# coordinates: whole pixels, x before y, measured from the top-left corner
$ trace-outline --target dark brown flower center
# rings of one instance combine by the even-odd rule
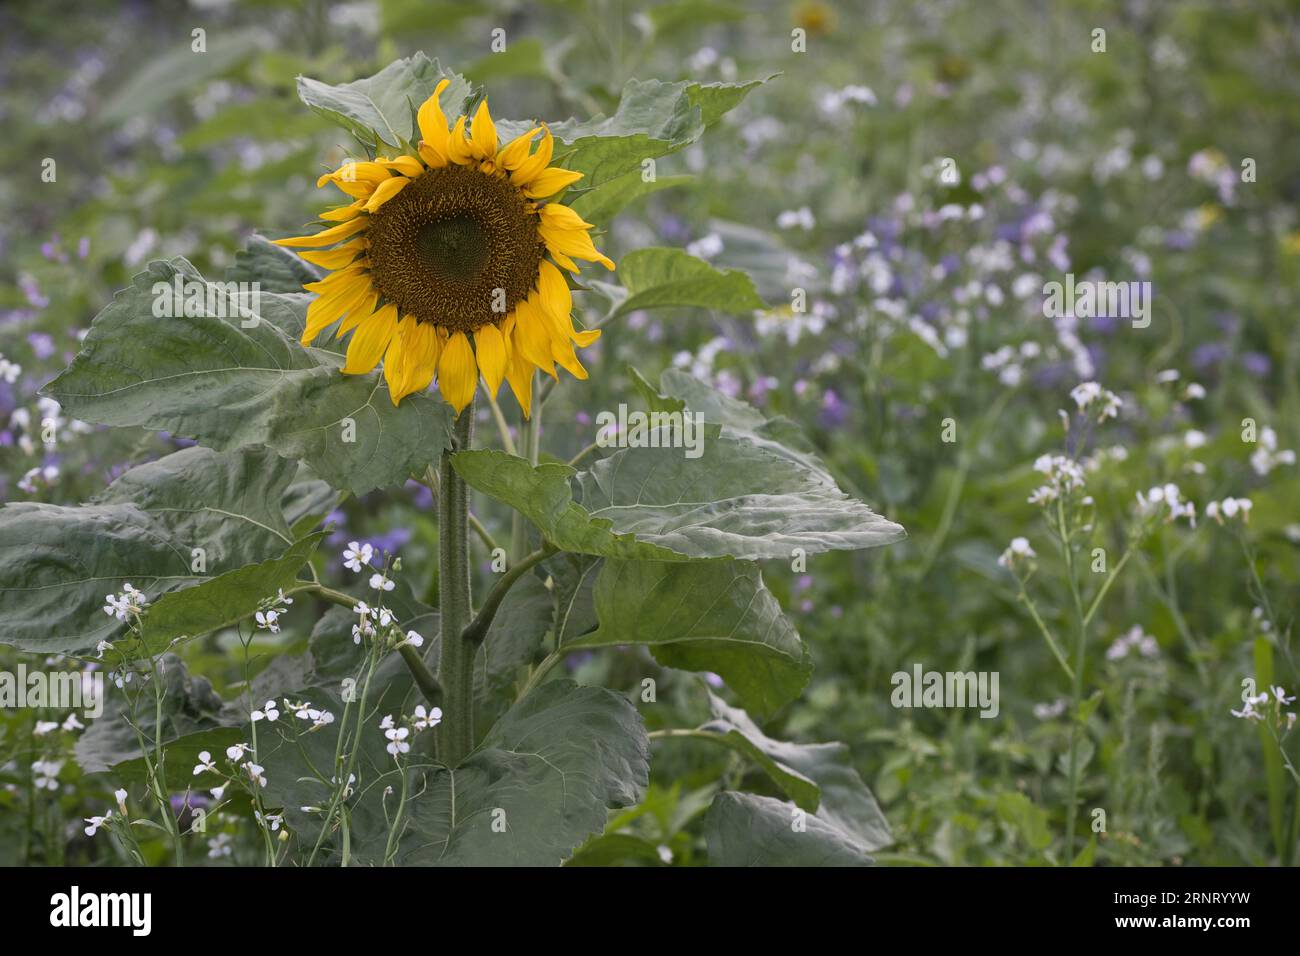
[[[509,181],[468,167],[454,165],[424,172],[372,215],[367,234],[373,283],[386,301],[394,304],[400,313],[455,331],[471,332],[490,322],[498,322],[535,288],[544,246],[538,232],[539,220],[527,201]]]

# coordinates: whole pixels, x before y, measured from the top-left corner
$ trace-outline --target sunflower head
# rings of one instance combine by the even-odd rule
[[[493,395],[506,380],[528,416],[534,368],[555,377],[557,364],[578,378],[587,378],[574,347],[590,345],[600,333],[573,328],[571,289],[561,270],[577,273],[576,260],[596,261],[612,270],[615,264],[596,249],[588,233],[593,226],[552,198],[582,177],[580,173],[552,166],[554,139],[545,126],[536,127],[501,146],[485,99],[471,118],[463,114],[449,125],[438,98],[450,81],[444,79],[416,113],[420,136],[417,154],[348,163],[319,179],[318,186],[333,185],[353,200],[320,215],[328,226],[313,235],[276,240],[282,246],[312,249],[300,255],[331,273],[304,288],[317,294],[308,309],[303,345],[338,320],[338,337],[351,332],[343,373],[369,373],[381,360],[393,403],[436,382],[458,413],[471,401],[480,375]]]

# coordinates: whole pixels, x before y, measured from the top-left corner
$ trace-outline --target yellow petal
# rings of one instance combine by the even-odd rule
[[[550,343],[552,337],[545,318],[534,302],[530,299],[519,302],[515,311],[516,324],[512,341],[519,352],[531,363],[547,374],[556,377]]]
[[[530,198],[545,198],[555,194],[583,177],[583,173],[551,167],[545,170],[530,182],[524,189],[524,194]]]
[[[309,305],[304,330],[300,339],[300,344],[307,346],[318,336],[321,331],[339,318],[344,313],[338,297],[328,299],[324,298],[318,298]]]
[[[424,171],[424,166],[419,160],[411,156],[403,155],[390,160],[381,160],[380,164],[390,169],[395,170],[407,177],[416,177]]]
[[[354,263],[344,268],[333,271],[327,276],[316,282],[304,284],[303,288],[308,291],[315,292],[323,297],[340,292],[343,288],[353,286],[362,274],[361,263]]]
[[[448,162],[446,157],[436,151],[427,143],[422,141],[418,147],[419,156],[426,166],[431,169],[444,168]]]
[[[560,266],[572,273],[577,273],[581,270],[571,259],[561,253],[557,252],[553,250],[549,250],[551,255]]]
[[[434,379],[443,342],[432,324],[415,322],[414,317],[409,317],[414,324],[407,336],[407,348],[406,367],[402,384],[403,394],[426,390]]]
[[[474,355],[467,337],[463,332],[455,332],[449,339],[443,349],[438,366],[439,387],[444,398],[451,404],[458,414],[470,403],[477,387],[478,374]]]
[[[366,210],[372,213],[399,192],[413,180],[400,176],[390,178],[378,186],[366,204]]]
[[[376,311],[379,295],[376,289],[370,287],[365,289],[361,295],[350,298],[347,304],[347,314],[341,323],[335,337],[340,339]]]
[[[496,160],[497,165],[507,170],[514,170],[527,159],[533,138],[541,127],[535,127],[526,133],[518,136],[498,153]]]
[[[320,247],[334,244],[363,230],[369,225],[368,217],[359,217],[350,221],[326,229],[321,232],[311,236],[294,237],[274,240],[274,244],[292,248],[307,247]]]
[[[324,174],[318,178],[317,187],[321,188],[328,182],[369,182],[374,186],[390,176],[388,170],[379,163],[370,161],[354,162],[350,161],[332,172]]]
[[[448,124],[440,103],[441,92],[449,85],[449,79],[441,79],[437,85],[433,94],[422,104],[417,113],[417,122],[423,143],[439,162],[430,163],[431,167],[445,165],[447,156]],[[423,148],[420,155],[424,156]]]
[[[397,321],[397,309],[390,304],[380,309],[358,326],[349,343],[343,373],[348,374],[363,374],[370,371],[376,366],[383,355],[396,329]]]
[[[344,221],[352,219],[364,211],[364,199],[360,199],[350,204],[332,209],[320,214],[319,219],[326,221]]]
[[[521,408],[525,419],[530,418],[531,397],[534,367],[522,354],[518,346],[518,328],[511,330],[512,352],[507,368],[507,381]]]
[[[491,159],[495,157],[497,146],[497,137],[495,125],[490,115],[486,96],[479,106],[475,114],[472,125],[472,143],[476,155],[481,159]]]
[[[465,137],[466,116],[460,116],[449,136],[447,143],[447,155],[450,162],[462,165],[468,164],[474,158],[471,145]]]
[[[538,228],[539,234],[546,244],[548,251],[559,260],[561,256],[599,262],[611,271],[615,268],[614,263],[597,250],[586,232],[579,230],[549,228],[544,225]]]
[[[544,133],[536,151],[531,157],[521,163],[515,171],[511,173],[511,181],[516,185],[522,187],[527,185],[538,176],[549,166],[553,153],[554,144],[552,135],[548,129],[543,127]]]
[[[567,338],[557,339],[551,341],[552,356],[557,362],[578,380],[586,380],[588,375],[585,369],[578,360],[571,341]]]
[[[586,222],[570,207],[557,203],[549,203],[539,209],[539,215],[543,226],[555,230],[588,230],[593,228],[592,224]]]
[[[578,347],[585,348],[600,338],[601,334],[601,329],[592,329],[594,330],[576,331],[571,332],[571,338]]]
[[[538,287],[538,301],[544,311],[555,321],[554,327],[567,335],[572,307],[572,295],[567,283],[558,268],[544,259],[539,266]]]
[[[409,329],[414,326],[415,320],[409,315],[400,320],[396,330],[391,338],[383,359],[383,375],[388,386],[391,400],[395,407],[408,392],[402,390],[402,384],[405,373],[407,354],[407,340]]]
[[[490,395],[495,396],[498,392],[506,371],[508,359],[506,344],[500,329],[489,323],[475,331],[476,353],[479,368],[487,384]]]
[[[301,258],[325,269],[334,270],[342,269],[352,263],[357,256],[365,251],[369,242],[363,237],[359,237],[344,244],[329,250],[319,251],[306,251],[299,254]]]

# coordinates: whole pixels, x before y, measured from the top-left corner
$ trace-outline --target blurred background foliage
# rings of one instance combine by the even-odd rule
[[[1261,864],[1290,859],[1258,734],[1229,714],[1256,665],[1257,638],[1274,651],[1277,684],[1300,685],[1288,643],[1300,565],[1300,484],[1285,452],[1300,445],[1296,320],[1300,178],[1300,6],[1279,0],[1167,3],[1154,0],[857,2],[700,0],[524,2],[139,0],[117,4],[19,0],[0,7],[0,205],[0,494],[6,500],[85,501],[125,467],[174,448],[171,436],[69,427],[56,449],[40,442],[38,389],[70,360],[93,316],[148,260],[178,254],[219,275],[251,232],[291,233],[321,208],[314,177],[356,147],[296,99],[296,75],[342,83],[420,49],[489,88],[495,114],[556,120],[611,110],[627,78],[746,80],[779,73],[694,148],[660,161],[657,175],[692,177],[633,204],[601,244],[612,256],[648,245],[684,246],[717,264],[749,269],[771,309],[746,321],[689,311],[666,318],[632,314],[598,343],[591,382],[559,390],[544,421],[546,450],[563,460],[591,441],[595,412],[632,400],[628,363],[651,377],[674,365],[808,429],[843,485],[910,530],[907,542],[877,552],[818,556],[802,572],[771,566],[767,575],[810,646],[817,669],[805,696],[769,725],[773,735],[846,742],[896,830],[887,863],[1022,864],[1061,862],[1068,689],[996,558],[1013,536],[1030,537],[1042,565],[1033,585],[1050,627],[1068,633],[1068,592],[1029,495],[1036,456],[1066,447],[1094,457],[1095,544],[1118,554],[1135,493],[1171,481],[1199,505],[1234,494],[1255,502],[1245,541],[1210,520],[1161,528],[1115,583],[1088,648],[1087,690],[1102,695],[1088,726],[1082,806],[1108,812],[1085,857],[1103,864]],[[0,808],[0,846],[43,862],[96,858],[75,821],[105,805],[104,784],[78,780],[66,733],[34,737],[28,713],[0,714]],[[735,758],[669,740],[656,745],[652,796],[612,826],[636,839],[595,848],[583,862],[700,862],[695,823],[718,782],[746,771]],[[334,516],[337,543],[360,536],[427,568],[437,529],[418,487],[347,502]],[[1067,272],[1155,286],[1153,324],[1141,330],[1116,317],[1067,323],[1042,317],[1040,284]],[[1001,714],[985,721],[972,710],[911,711],[890,706],[890,674],[924,668],[1000,672]],[[1078,382],[1095,379],[1124,398],[1120,420],[1063,438],[1057,412]],[[695,677],[664,673],[651,726],[682,726],[704,716]],[[633,688],[655,665],[631,650],[582,661],[576,676]],[[187,647],[188,665],[228,690],[240,672],[221,636]],[[1254,465],[1240,424],[1248,416],[1273,435],[1273,457]],[[61,760],[56,792],[32,800],[33,760]],[[267,656],[304,646],[309,620],[257,645]],[[1137,626],[1158,650],[1106,657],[1115,639]],[[807,53],[791,52],[794,29],[806,30]],[[957,442],[939,440],[946,417],[955,419]],[[808,311],[791,310],[793,289],[806,290]],[[957,183],[940,176],[944,158],[956,160]],[[46,157],[58,164],[56,182],[41,181]],[[206,53],[191,51],[195,28],[205,30]]]

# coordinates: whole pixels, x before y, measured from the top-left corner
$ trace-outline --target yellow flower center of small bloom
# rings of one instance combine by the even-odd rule
[[[545,246],[539,234],[539,218],[532,203],[506,178],[485,173],[477,168],[453,165],[424,172],[373,213],[367,234],[373,283],[386,301],[394,304],[400,313],[451,331],[472,332],[489,323],[500,323],[535,287]]]

